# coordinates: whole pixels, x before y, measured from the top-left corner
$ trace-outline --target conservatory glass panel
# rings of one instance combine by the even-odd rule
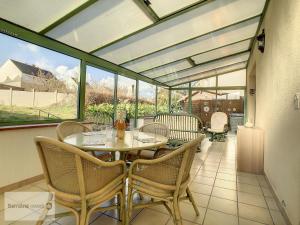
[[[218,85],[221,86],[246,86],[246,70],[239,70],[241,71],[237,71],[222,75],[218,76]]]
[[[32,121],[32,123],[44,120],[53,120],[78,119],[77,113],[79,97],[78,92],[80,80],[80,60],[12,37],[0,33],[0,120],[0,125],[7,123]]]
[[[239,125],[243,125],[244,121],[244,100],[245,91],[243,90],[218,90],[217,107],[217,111],[226,113],[228,117],[229,127],[230,131],[236,132],[237,130],[237,126]]]
[[[152,69],[149,70],[145,72],[141,73],[141,74],[151,78],[155,78],[161,76],[171,73],[181,70],[186,69],[192,67],[192,65],[186,60],[182,60],[180,61],[179,61],[162,66]]]
[[[112,125],[112,123],[114,116],[114,94],[115,74],[101,69],[90,66],[86,66],[86,77],[85,110],[85,119],[92,122],[99,124],[108,124]]]
[[[248,50],[251,43],[251,40],[249,39],[238,43],[237,43],[211,51],[191,57],[193,61],[197,64],[200,64],[213,60],[231,55],[246,51]]]
[[[151,0],[151,7],[159,17],[162,17],[172,13],[181,9],[188,6],[198,2],[202,2],[205,0],[162,0]]]
[[[250,52],[248,52],[237,55],[228,57],[218,60],[204,64],[179,72],[174,73],[172,74],[157,78],[158,82],[167,82],[172,80],[179,79],[190,76],[207,71],[230,65],[248,60]]]
[[[189,91],[187,90],[171,90],[171,103],[170,112],[173,113],[177,113],[188,112],[188,104],[185,104],[185,102],[188,102],[189,97]]]
[[[109,61],[120,64],[133,59],[171,46],[198,36],[203,35],[252,17],[261,13],[265,4],[265,0],[238,0],[234,1],[230,0],[225,0],[221,1],[212,1],[202,6],[173,18],[136,34],[98,51],[95,54]]]
[[[212,78],[208,78],[192,82],[191,85],[193,87],[216,87],[216,77],[210,77]]]
[[[95,49],[120,38],[151,24],[152,22],[150,18],[146,16],[134,1],[130,0],[111,0],[107,1],[98,1],[66,21],[47,33],[47,35],[60,41],[85,51],[91,51]]]
[[[212,90],[204,90],[194,91],[192,97],[192,114],[199,117],[205,127],[208,127],[210,123],[211,117],[211,116],[216,110],[216,90],[210,89]]]
[[[117,112],[120,111],[126,111],[126,121],[132,123],[132,119],[136,118],[135,117],[135,111],[136,91],[136,80],[134,80],[120,75],[118,76],[117,93]]]
[[[158,86],[157,89],[157,113],[168,113],[169,109],[168,110],[169,94],[169,90],[165,88]]]
[[[199,74],[193,75],[189,77],[183,78],[185,79],[180,79],[169,82],[166,84],[172,86],[197,80],[213,76],[220,74],[228,73],[233,71],[241,69],[245,69],[247,62],[246,60],[245,62],[243,62],[228,66],[221,68],[216,69],[209,71],[204,72]]]
[[[186,84],[176,85],[178,86],[173,86],[173,88],[188,88],[189,87],[189,83],[184,83]]]
[[[138,101],[138,116],[139,118],[147,116],[153,116],[155,115],[155,111],[156,105],[155,107],[156,95],[156,86],[142,81],[139,81]]]
[[[166,49],[149,55],[133,61],[123,64],[127,68],[136,71],[142,71],[146,70],[169,63],[182,59],[218,48],[230,44],[243,40],[251,38],[255,35],[259,21],[259,17],[229,27],[213,33],[213,34],[206,35],[175,46]]]
[[[88,0],[62,0],[41,1],[33,0],[24,0],[26,1],[18,0],[5,0],[0,2],[0,13],[1,17],[5,19],[20,25],[38,32],[42,30],[50,25],[70,12],[86,2]]]

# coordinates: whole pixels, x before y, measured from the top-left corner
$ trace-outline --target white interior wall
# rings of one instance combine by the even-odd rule
[[[292,224],[295,225],[300,225],[300,141],[299,137],[300,131],[300,110],[295,110],[294,105],[294,96],[296,92],[300,92],[300,43],[299,39],[300,35],[300,0],[271,0],[265,17],[262,26],[265,30],[266,36],[265,51],[263,54],[258,51],[256,46],[247,69],[249,84],[249,76],[256,63],[256,126],[265,129],[264,170],[276,194],[280,201],[284,201],[286,205],[285,210]]]
[[[43,128],[36,128],[0,131],[0,172],[0,187],[6,186],[29,178],[42,174],[42,170],[37,151],[33,140],[35,136],[41,136],[56,137],[55,127],[45,127]]]

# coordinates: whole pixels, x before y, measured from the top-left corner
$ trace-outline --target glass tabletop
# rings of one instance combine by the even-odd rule
[[[168,138],[157,134],[141,132],[131,131],[125,131],[124,139],[120,139],[116,137],[116,130],[112,130],[111,132],[101,131],[88,132],[73,134],[66,137],[63,141],[68,144],[72,145],[79,148],[83,150],[92,151],[118,151],[123,152],[135,150],[140,150],[153,148],[163,146],[168,142]]]

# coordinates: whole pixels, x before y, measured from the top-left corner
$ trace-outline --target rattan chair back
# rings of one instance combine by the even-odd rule
[[[64,121],[57,126],[56,130],[57,136],[60,141],[63,141],[64,138],[70,135],[83,132],[87,132],[91,131],[91,129],[84,125],[78,122],[74,121]]]
[[[166,125],[156,122],[152,122],[154,123],[150,123],[146,124],[139,128],[139,131],[144,132],[156,134],[161,135],[168,138],[169,136],[169,129]]]

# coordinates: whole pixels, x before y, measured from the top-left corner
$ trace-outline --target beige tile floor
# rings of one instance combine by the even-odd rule
[[[202,147],[203,151],[197,154],[192,167],[191,173],[192,177],[190,187],[194,195],[195,200],[200,212],[200,217],[196,216],[190,203],[187,201],[181,202],[181,211],[184,225],[195,225],[199,224],[208,225],[286,225],[285,221],[280,213],[264,176],[260,176],[236,171],[236,137],[233,135],[229,135],[226,142],[215,142],[211,144],[206,140]],[[173,220],[163,206],[156,206],[147,209],[136,211],[131,221],[131,225],[173,225]],[[121,224],[117,219],[118,217],[116,211],[94,214],[90,221],[90,225],[117,225]],[[33,223],[21,221],[12,223],[4,222],[4,210],[3,195],[0,195],[0,225],[9,224],[19,225],[20,224],[35,224]],[[75,220],[73,216],[70,216],[44,223],[55,225],[75,225]],[[46,188],[44,181],[41,181],[19,189],[21,191],[44,191]],[[65,210],[58,206],[57,210]]]

